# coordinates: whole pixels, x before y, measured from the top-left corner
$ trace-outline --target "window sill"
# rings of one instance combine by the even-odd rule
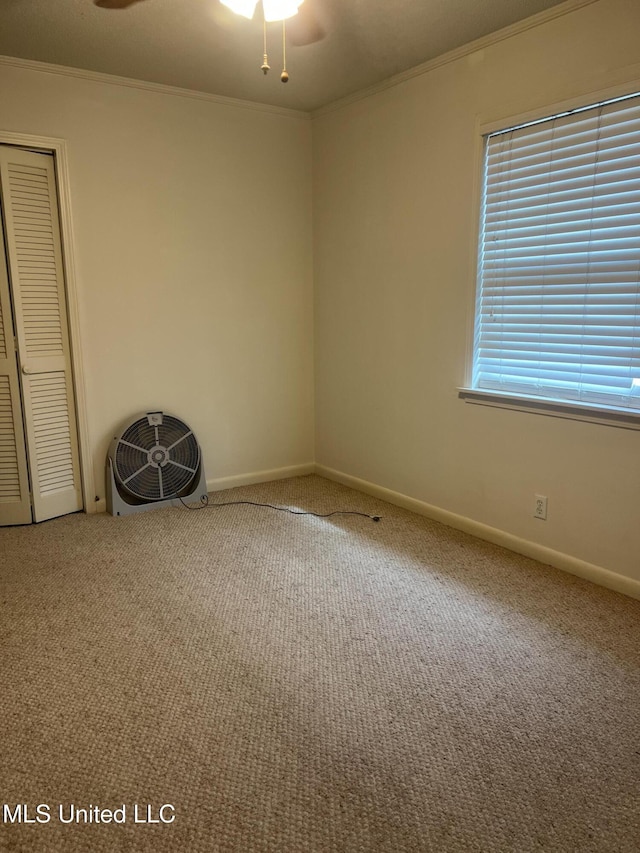
[[[458,397],[469,403],[568,419],[588,422],[627,429],[640,430],[640,409],[637,413],[627,410],[595,405],[521,396],[502,392],[464,388],[458,388]]]

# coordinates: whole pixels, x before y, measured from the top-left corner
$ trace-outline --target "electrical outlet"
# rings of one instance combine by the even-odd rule
[[[534,496],[535,501],[534,506],[534,517],[541,520],[547,520],[547,496],[539,495]]]

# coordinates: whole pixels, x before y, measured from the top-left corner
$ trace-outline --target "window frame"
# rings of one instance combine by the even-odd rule
[[[545,121],[562,114],[591,108],[603,102],[632,97],[640,92],[640,79],[634,79],[609,88],[591,92],[551,104],[547,103],[529,111],[500,117],[477,117],[475,132],[476,141],[474,170],[472,236],[470,255],[470,279],[473,284],[470,288],[467,327],[467,341],[464,379],[457,389],[459,398],[467,403],[601,424],[617,427],[640,430],[640,412],[613,406],[543,397],[473,387],[474,357],[477,306],[479,289],[481,285],[479,258],[481,237],[486,139],[489,135],[518,127]]]

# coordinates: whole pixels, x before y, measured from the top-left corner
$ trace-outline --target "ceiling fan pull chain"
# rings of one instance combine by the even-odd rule
[[[266,19],[263,22],[263,63],[261,69],[264,75],[266,75],[270,69],[268,62],[267,49],[267,42]]]
[[[286,67],[286,21],[284,20],[282,21],[283,33],[283,68],[280,79],[284,84],[289,80],[289,76]]]

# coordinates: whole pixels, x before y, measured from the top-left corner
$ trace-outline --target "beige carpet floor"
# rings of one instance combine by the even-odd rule
[[[127,851],[326,853],[489,851],[638,851],[640,839],[640,603],[314,476],[216,493],[211,499],[247,498],[324,512],[339,508],[382,514],[379,524],[356,516],[300,517],[247,506],[197,511],[166,509],[125,518],[74,515],[35,526],[0,530],[0,802],[15,819],[18,802],[32,820],[38,804],[49,806],[49,823],[0,823],[0,850],[25,853]],[[58,806],[66,819],[75,808],[125,809],[126,823],[61,823]],[[134,803],[140,818],[168,803],[176,810],[172,824],[134,823]]]

